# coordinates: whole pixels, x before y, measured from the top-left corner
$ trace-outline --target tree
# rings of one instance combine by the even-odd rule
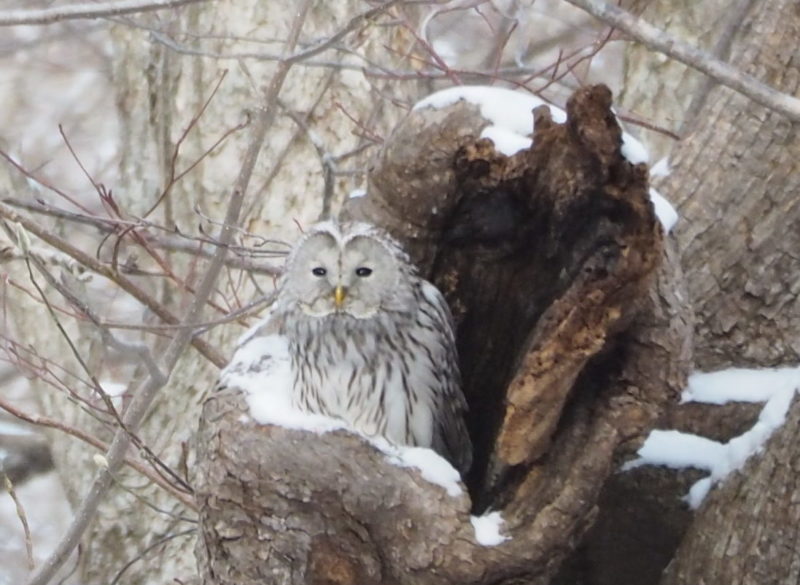
[[[791,211],[794,136],[784,115],[761,108],[730,90],[697,91],[694,133],[678,147],[675,169],[662,187],[685,214],[675,238],[685,246],[681,261],[669,238],[664,244],[647,199],[644,168],[629,165],[620,154],[619,128],[602,87],[578,91],[568,105],[569,123],[554,125],[544,111],[538,111],[533,150],[509,159],[476,138],[485,120],[471,107],[413,113],[389,136],[404,112],[394,103],[414,102],[426,76],[459,80],[496,74],[460,72],[449,66],[420,33],[418,6],[302,3],[297,14],[269,3],[237,4],[221,18],[213,3],[157,12],[115,26],[113,62],[123,144],[120,181],[111,192],[97,184],[106,217],[30,202],[24,213],[3,203],[15,282],[26,285],[13,291],[14,345],[10,354],[20,366],[36,374],[46,413],[56,413],[60,427],[105,450],[112,442],[87,499],[87,479],[98,464],[87,457],[85,443],[54,441],[57,464],[76,503],[84,499],[66,554],[93,520],[83,541],[82,579],[106,583],[123,574],[126,582],[186,579],[196,573],[188,551],[193,547],[192,510],[199,508],[201,573],[208,583],[264,579],[274,568],[285,582],[547,582],[595,519],[601,490],[614,467],[636,447],[681,388],[693,356],[690,311],[677,291],[688,282],[699,325],[695,329],[699,365],[705,367],[739,363],[735,358],[744,349],[750,363],[768,365],[794,357],[791,333],[771,334],[777,320],[769,312],[752,320],[753,307],[792,307],[791,242],[771,236],[764,226],[787,227],[797,220]],[[247,313],[235,311],[254,295],[269,289],[275,265],[258,263],[234,246],[227,261],[221,252],[235,244],[260,245],[276,256],[286,249],[253,233],[291,240],[289,216],[303,225],[339,206],[345,192],[356,185],[340,167],[357,169],[384,143],[370,175],[368,196],[346,204],[347,214],[381,223],[405,242],[423,271],[443,288],[458,318],[460,346],[478,462],[467,482],[472,502],[464,494],[454,499],[418,478],[417,471],[390,466],[376,450],[350,435],[312,436],[278,428],[261,429],[238,422],[239,397],[205,398],[238,327],[211,327],[199,323],[232,318],[244,325]],[[714,177],[702,162],[757,134],[736,124],[758,120],[770,130],[760,136],[782,137],[782,148],[767,149],[773,217],[752,230],[749,249],[758,251],[744,267],[730,245],[729,226],[748,226],[749,202],[725,214],[729,224],[714,221],[730,194],[744,191],[744,165],[715,178],[711,204],[679,195],[700,176]],[[758,17],[746,35],[730,41],[732,63],[778,85],[792,54],[778,33],[763,47],[764,30],[797,31],[778,1],[750,8]],[[145,327],[123,337],[99,308],[96,289],[120,288],[146,308]],[[511,540],[496,548],[476,546],[468,513],[501,508]],[[744,282],[750,296],[734,323],[732,289],[718,286]],[[96,231],[77,232],[76,221],[89,224],[108,239],[97,256],[80,252],[98,238]],[[281,48],[252,54],[253,31]],[[134,380],[120,399],[108,392],[109,382]],[[775,266],[761,285],[746,267]],[[199,406],[205,404],[199,443],[192,439]],[[497,27],[499,55],[514,26]],[[86,271],[101,274],[103,286],[83,282]],[[687,553],[679,553],[672,576],[691,574],[680,567]],[[129,510],[139,521],[119,523],[119,510]],[[740,201],[764,203],[753,188]],[[44,230],[30,216],[55,217]],[[146,473],[146,487],[124,491]],[[315,493],[314,505],[303,503],[304,489]],[[69,384],[59,374],[66,370],[78,376]],[[719,137],[719,119],[732,135]],[[124,455],[129,441],[139,455]],[[58,322],[62,333],[41,325]],[[536,278],[535,295],[524,285]]]

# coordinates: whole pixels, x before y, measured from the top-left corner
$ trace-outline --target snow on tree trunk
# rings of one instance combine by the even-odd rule
[[[750,459],[746,466],[711,494],[698,513],[661,581],[661,585],[688,585],[700,583],[718,583],[749,585],[796,583],[800,578],[800,553],[796,544],[800,535],[800,507],[797,502],[797,478],[800,471],[800,405],[796,397],[786,422],[768,442],[763,454]]]
[[[696,368],[703,371],[735,366],[766,366],[797,363],[798,297],[798,248],[800,244],[797,165],[800,145],[792,123],[728,89],[686,78],[683,65],[668,65],[664,57],[640,47],[630,47],[623,104],[648,119],[673,130],[682,129],[683,138],[670,152],[671,176],[656,181],[656,187],[679,208],[680,219],[674,231],[689,294],[684,302],[694,305]],[[693,517],[679,500],[696,477],[693,471],[675,472],[644,468],[618,476],[603,497],[599,525],[583,545],[582,554],[572,565],[593,573],[593,584],[652,584],[671,557]],[[696,3],[689,7],[667,0],[634,4],[650,22],[688,40],[693,39],[747,73],[793,96],[798,92],[797,38],[800,22],[794,3],[777,0],[768,2]],[[692,526],[692,534],[707,534],[706,540],[691,537],[691,544],[683,545],[676,563],[697,562],[684,581],[673,574],[669,583],[748,582],[744,566],[733,579],[734,573],[715,574],[727,538],[748,539],[756,521],[740,523],[740,534],[716,532],[707,518],[735,514],[741,504],[732,496],[709,499]],[[725,441],[753,425],[758,414],[754,404],[720,406],[682,405],[672,408],[659,427],[676,428]],[[797,484],[789,477],[772,490],[741,477],[729,480],[767,503]],[[607,534],[627,533],[619,547],[607,546]],[[780,574],[789,558],[779,555],[774,558],[776,574]],[[793,532],[774,525],[774,535],[788,534],[789,543]],[[693,561],[680,560],[690,554]]]
[[[765,366],[797,363],[800,346],[797,335],[800,324],[800,290],[796,276],[800,270],[800,206],[796,197],[800,184],[797,171],[800,147],[795,124],[726,89],[715,88],[696,118],[695,130],[674,153],[674,173],[665,180],[664,188],[679,205],[683,220],[676,233],[683,248],[683,261],[696,314],[697,366],[706,370],[736,365]],[[797,475],[770,471],[778,460],[792,468],[785,441],[798,433],[797,407],[782,431],[759,456],[703,505],[673,564],[666,582],[690,584],[710,580],[733,583],[782,582],[796,580],[795,525],[788,496],[797,490]],[[800,29],[800,17],[793,2],[777,0],[752,4],[731,51],[731,64],[793,96],[800,87],[800,50],[796,42]],[[770,551],[787,550],[787,554],[765,552],[759,534],[770,534]],[[719,517],[736,518],[738,513],[749,517],[723,525],[718,522]],[[740,542],[740,556],[731,556],[730,542]]]

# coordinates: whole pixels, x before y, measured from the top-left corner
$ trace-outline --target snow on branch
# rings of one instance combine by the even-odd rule
[[[795,121],[800,120],[800,99],[778,91],[736,68],[679,39],[614,5],[606,3],[601,0],[566,0],[571,4],[591,14],[602,21],[624,32],[648,47],[663,53],[707,75],[723,85],[737,91],[764,106],[780,113]]]

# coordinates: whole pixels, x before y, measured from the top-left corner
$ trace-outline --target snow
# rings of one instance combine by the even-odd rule
[[[733,401],[744,402],[766,402],[757,421],[751,429],[725,443],[673,430],[653,430],[637,454],[639,458],[623,465],[623,471],[644,465],[659,465],[675,468],[692,467],[709,471],[709,476],[700,480],[691,488],[686,500],[693,509],[699,506],[713,485],[722,481],[732,472],[742,469],[749,457],[762,451],[765,444],[775,430],[783,424],[795,393],[800,387],[800,368],[785,368],[753,370],[737,368],[710,373],[697,373],[690,376],[688,385],[682,396],[682,402],[699,402],[718,405]]]
[[[357,189],[352,190],[349,194],[348,198],[350,199],[363,197],[367,195],[367,193],[366,189],[361,188],[357,188]]]
[[[278,334],[257,336],[258,324],[243,336],[243,343],[235,353],[230,364],[220,373],[220,383],[225,386],[239,388],[244,392],[250,416],[256,423],[312,432],[319,434],[342,429],[360,436],[384,453],[392,464],[402,467],[415,468],[426,481],[443,487],[450,496],[455,497],[463,492],[458,471],[446,460],[429,448],[393,445],[383,438],[367,436],[348,427],[342,420],[299,410],[291,401],[293,379],[287,338]]]
[[[663,157],[653,165],[650,168],[650,177],[664,177],[668,176],[671,172],[671,166],[670,168],[668,157]]]
[[[449,462],[433,450],[428,448],[392,445],[383,439],[371,439],[372,444],[388,455],[389,462],[400,467],[408,467],[417,469],[423,478],[430,483],[438,485],[445,489],[449,496],[454,497],[459,496],[463,492],[460,481],[460,474]]]
[[[292,429],[323,433],[342,428],[344,422],[323,415],[313,414],[298,410],[291,402],[291,392],[293,383],[287,338],[278,334],[246,338],[256,332],[252,330],[245,334],[245,343],[237,350],[228,366],[220,374],[220,384],[241,389],[244,393],[252,419],[261,424],[270,424]]]
[[[622,141],[621,154],[632,164],[648,163],[650,157],[649,153],[643,144],[637,139],[627,133],[623,132],[622,137]]]
[[[712,471],[716,462],[725,458],[725,449],[721,443],[704,437],[674,430],[653,430],[637,453],[640,458],[623,465],[623,471],[647,464],[664,466],[676,469],[691,467]]]
[[[522,150],[529,149],[532,145],[532,139],[518,134],[500,126],[493,125],[485,127],[479,137],[491,139],[498,151],[507,156],[511,156]]]
[[[481,133],[481,138],[490,138],[498,151],[508,156],[531,146],[530,136],[533,131],[533,120],[532,109],[544,105],[549,107],[553,121],[563,124],[566,120],[566,112],[534,95],[508,89],[490,86],[455,86],[431,94],[416,104],[413,109],[418,110],[429,107],[437,109],[443,108],[463,100],[479,107],[482,116],[491,123]]]
[[[413,111],[428,108],[440,109],[454,104],[462,100],[478,106],[483,117],[490,122],[481,132],[480,137],[491,139],[497,151],[507,156],[511,156],[532,146],[533,120],[532,109],[544,105],[549,107],[553,120],[558,123],[564,123],[567,118],[566,112],[533,95],[504,88],[489,86],[455,86],[434,93],[421,100],[414,106]],[[650,189],[650,197],[653,202],[656,214],[666,233],[671,231],[678,219],[678,214],[672,205],[654,189]],[[623,131],[621,153],[631,164],[649,163],[650,155],[646,148],[638,139]],[[669,173],[668,159],[661,159],[654,167],[660,177]]]
[[[533,121],[532,110],[537,107],[543,105],[549,106],[554,121],[561,123],[566,122],[566,112],[558,107],[550,105],[542,99],[534,95],[509,89],[490,86],[465,86],[452,87],[433,93],[416,104],[413,109],[417,110],[429,107],[439,109],[449,106],[463,100],[473,104],[479,106],[482,116],[494,124],[505,128],[523,136],[529,135],[533,129]]]
[[[497,546],[511,537],[500,535],[500,529],[504,522],[500,512],[491,512],[479,517],[471,516],[470,520],[474,528],[476,541],[481,545],[486,546]]]
[[[665,233],[669,233],[677,222],[679,217],[677,212],[670,202],[665,198],[654,188],[649,188],[649,195],[654,207],[655,214],[663,226]]]
[[[127,388],[126,384],[116,382],[108,380],[100,381],[100,386],[108,396],[114,397],[118,397],[122,395],[126,392]]]
[[[742,402],[766,402],[778,391],[797,388],[800,384],[800,368],[750,369],[734,368],[710,373],[695,373],[690,375],[687,386],[682,395],[682,402],[699,402],[713,404],[724,404],[731,401]]]

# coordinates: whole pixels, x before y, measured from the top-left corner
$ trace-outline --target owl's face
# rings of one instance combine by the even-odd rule
[[[283,294],[296,303],[299,309],[309,316],[322,317],[335,313],[347,314],[360,319],[368,319],[389,306],[393,308],[404,295],[402,264],[393,252],[392,247],[379,239],[370,231],[340,232],[335,224],[322,224],[303,240],[292,254],[285,275]]]

